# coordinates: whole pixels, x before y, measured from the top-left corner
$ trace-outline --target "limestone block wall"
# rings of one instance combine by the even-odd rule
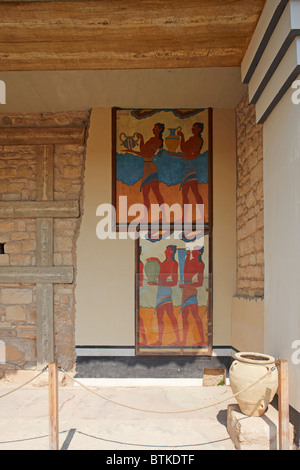
[[[5,345],[5,358],[0,358],[0,374],[6,369],[14,368],[13,363],[22,368],[35,367],[37,359],[37,344],[36,284],[0,284],[0,343]],[[75,360],[74,329],[74,293],[76,278],[76,242],[79,231],[81,218],[58,219],[54,218],[53,253],[53,266],[74,266],[75,278],[73,284],[54,284],[54,308],[56,355],[59,363],[66,368],[71,368]],[[37,193],[37,145],[16,145],[2,146],[0,141],[0,201],[10,201],[12,208],[16,201],[35,201]],[[0,247],[4,253],[0,254],[0,267],[32,267],[37,265],[36,254],[36,219],[0,219]],[[54,145],[54,159],[53,197],[54,201],[65,200],[81,200],[85,157],[85,144]],[[0,115],[0,129],[23,128],[52,128],[81,126],[88,127],[89,119],[89,112],[70,112],[66,113],[54,113],[22,115],[18,114]]]
[[[263,142],[262,125],[256,125],[255,105],[249,105],[248,96],[248,92],[246,92],[239,104],[236,110],[237,150],[237,295],[252,298],[257,297],[262,298],[264,295],[264,208],[263,185]]]

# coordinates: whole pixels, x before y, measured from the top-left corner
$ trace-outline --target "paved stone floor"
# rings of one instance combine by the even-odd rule
[[[59,441],[61,450],[117,450],[121,451],[138,450],[165,450],[169,452],[186,452],[202,450],[234,450],[234,446],[227,432],[227,404],[236,402],[231,397],[231,389],[227,386],[212,387],[190,386],[103,386],[99,388],[90,385],[89,388],[113,401],[127,406],[121,406],[103,399],[74,383],[59,387]],[[41,384],[31,384],[7,396],[0,399],[0,450],[49,450],[49,441],[48,386]],[[126,407],[136,407],[149,411],[185,411],[217,403],[227,398],[227,402],[198,411],[168,414],[137,411]],[[1,381],[0,386],[0,395],[16,387],[16,383]]]

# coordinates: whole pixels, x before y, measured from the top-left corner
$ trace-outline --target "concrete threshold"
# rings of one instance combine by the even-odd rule
[[[87,378],[80,378],[75,380],[86,386],[99,387],[203,387],[203,378],[193,379],[183,379],[171,378],[169,379],[151,378]],[[229,379],[226,379],[226,385],[230,386]],[[74,383],[75,386],[79,387],[79,384]]]

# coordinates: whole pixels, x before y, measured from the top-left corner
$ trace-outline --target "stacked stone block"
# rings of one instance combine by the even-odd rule
[[[32,284],[0,284],[0,341],[5,344],[5,357],[0,357],[0,372],[17,367],[26,368],[35,367],[37,359],[36,342],[36,286]],[[66,266],[75,268],[75,280],[73,284],[54,284],[55,339],[56,343],[56,357],[61,366],[71,369],[75,362],[74,326],[75,320],[75,306],[74,293],[76,278],[76,243],[80,226],[80,219],[54,219],[54,245],[53,262],[54,266]],[[37,184],[37,151],[35,146],[0,146],[0,201],[23,201],[32,201],[36,200]],[[5,252],[0,255],[0,266],[36,266],[36,219],[0,219],[0,243]],[[82,194],[85,154],[85,145],[69,145],[55,145],[54,158],[54,200],[80,200]],[[83,112],[55,113],[23,115],[0,115],[0,127],[33,127],[88,126],[89,113]]]
[[[264,295],[264,208],[263,185],[263,139],[262,126],[256,124],[255,105],[249,105],[248,91],[243,97],[236,110],[237,138],[237,264],[238,268],[237,277],[237,295],[251,298],[258,297],[262,298]]]

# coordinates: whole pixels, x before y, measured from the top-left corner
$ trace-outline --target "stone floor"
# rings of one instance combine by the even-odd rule
[[[170,386],[163,385],[140,386],[138,382],[123,386],[118,386],[118,381],[114,384],[97,386],[90,382],[88,391],[77,384],[67,384],[59,387],[59,441],[61,450],[116,450],[121,451],[136,450],[163,450],[181,452],[204,450],[234,450],[234,446],[228,434],[226,426],[227,416],[227,404],[236,402],[231,397],[231,389],[227,386],[218,386],[206,387],[170,381]],[[39,380],[7,396],[0,399],[0,450],[47,450],[49,445],[48,388],[45,381]],[[16,382],[0,381],[0,396],[17,386]],[[109,401],[93,394],[90,390],[105,396]],[[139,408],[146,411],[136,411],[129,407]],[[205,409],[197,411],[188,411],[200,407]],[[171,410],[170,414],[160,413]],[[223,404],[213,405],[224,400]]]
[[[97,379],[80,379],[81,385],[65,377],[60,371],[59,378],[59,450],[74,450],[131,451],[160,451],[182,453],[196,453],[201,450],[274,450],[278,448],[277,437],[277,411],[272,406],[263,418],[251,418],[241,415],[229,385],[217,385],[220,381],[220,377],[210,377],[209,382],[213,385],[205,386],[196,379],[168,379],[164,380],[146,379],[117,380]],[[28,381],[35,375],[31,372],[23,372],[0,381],[0,450],[49,450],[48,374],[47,372],[26,386],[4,397],[3,395]]]

